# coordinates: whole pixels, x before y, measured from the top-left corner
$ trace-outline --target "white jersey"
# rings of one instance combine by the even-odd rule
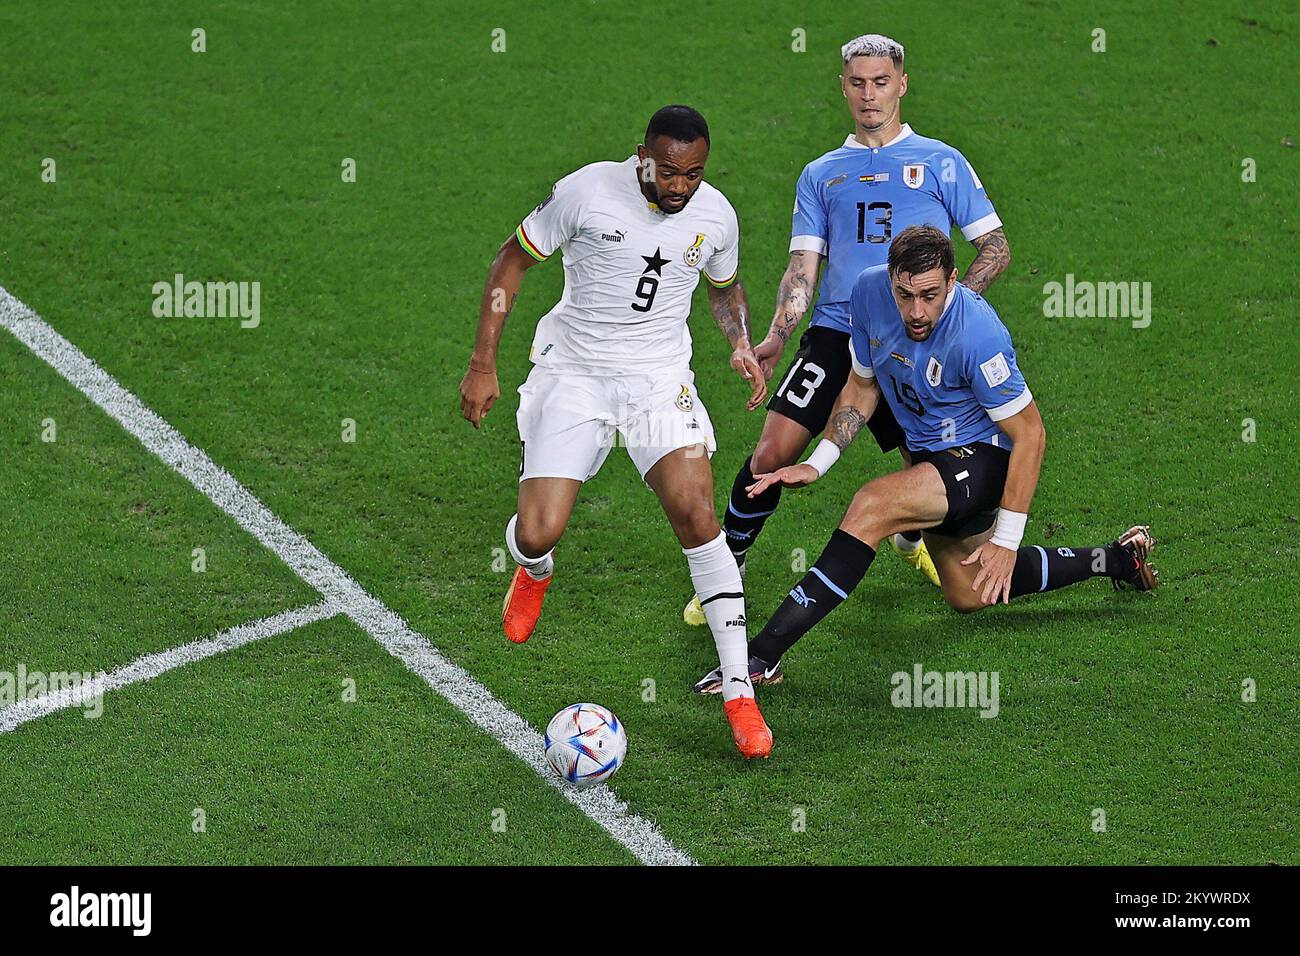
[[[622,372],[688,365],[692,351],[688,322],[692,296],[702,272],[713,285],[724,288],[735,280],[738,266],[738,222],[733,208],[721,192],[704,181],[681,212],[666,215],[646,199],[640,189],[638,161],[635,155],[622,162],[598,162],[582,168],[560,180],[549,197],[524,219],[515,233],[520,245],[536,259],[546,259],[558,248],[562,250],[566,284],[560,301],[538,322],[530,357],[537,366],[578,369],[590,374],[617,376]]]

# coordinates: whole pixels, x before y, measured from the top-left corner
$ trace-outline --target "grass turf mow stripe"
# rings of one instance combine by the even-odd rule
[[[562,783],[544,762],[542,735],[458,665],[446,659],[427,638],[411,629],[402,618],[369,593],[300,534],[291,529],[236,480],[13,295],[0,286],[0,324],[14,336],[281,559],[304,581],[318,590],[333,611],[345,614],[437,692],[493,737],[626,848],[641,862],[652,865],[689,865],[695,861],[672,845],[653,823],[631,812],[608,786],[579,790]]]

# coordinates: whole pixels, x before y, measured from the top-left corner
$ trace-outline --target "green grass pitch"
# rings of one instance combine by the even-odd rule
[[[98,9],[63,1],[0,9],[0,282],[536,728],[563,704],[588,699],[614,708],[630,730],[630,753],[613,789],[700,863],[1300,863],[1298,514],[1297,156],[1300,16],[1290,4],[1005,4],[695,3],[679,10],[601,2],[467,4],[217,3],[198,9],[130,1]],[[655,107],[687,101],[708,117],[715,141],[707,175],[735,204],[742,226],[741,270],[761,337],[786,260],[791,196],[799,169],[852,131],[835,82],[840,42],[878,30],[907,45],[911,83],[902,118],[969,156],[1003,217],[1015,261],[987,295],[1008,325],[1048,428],[1048,451],[1025,543],[1100,544],[1136,521],[1153,525],[1164,586],[1153,595],[1115,594],[1097,582],[964,618],[888,553],[849,602],[786,657],[787,682],[761,695],[777,741],[772,760],[748,766],[735,753],[717,700],[691,696],[689,684],[716,661],[709,635],[680,621],[691,587],[681,554],[651,495],[618,451],[581,495],[538,634],[522,648],[503,640],[498,613],[508,576],[492,569],[516,490],[518,444],[513,417],[534,323],[563,285],[558,262],[532,269],[506,331],[500,368],[504,396],[480,433],[459,418],[457,385],[468,358],[484,275],[497,246],[558,177],[588,162],[628,156]],[[0,863],[631,863],[634,857],[345,618],[332,618],[113,692],[96,721],[68,709],[0,734]],[[291,571],[6,332],[0,336],[0,670],[101,670],[318,599]],[[815,490],[791,494],[750,557],[749,618],[762,623],[794,581],[798,548],[814,559],[859,483],[898,464],[862,441]],[[699,291],[692,320],[697,382],[718,431],[717,503],[760,430]],[[926,669],[999,672],[1000,713],[891,707],[889,675],[920,662]],[[261,282],[261,323],[153,316],[151,284],[180,272],[188,278]],[[1044,317],[1044,285],[1078,279],[1151,282],[1152,321]],[[192,29],[206,30],[206,53],[191,51]]]

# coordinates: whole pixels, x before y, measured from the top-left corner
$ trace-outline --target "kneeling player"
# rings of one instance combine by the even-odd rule
[[[1134,526],[1108,545],[1092,548],[1019,547],[1045,450],[1045,431],[1036,405],[1019,369],[1009,333],[987,301],[955,281],[953,244],[940,230],[927,226],[904,229],[891,245],[887,264],[866,269],[856,281],[851,298],[851,373],[819,445],[807,461],[758,477],[748,492],[754,497],[773,485],[807,486],[827,471],[874,412],[883,394],[905,434],[913,466],[869,481],[858,492],[823,553],[750,645],[750,673],[754,683],[780,680],[779,661],[784,652],[847,597],[867,573],[881,541],[896,532],[922,529],[948,604],[962,613],[1101,576],[1142,591],[1154,589],[1158,579],[1148,557],[1156,542],[1145,526]],[[716,670],[695,685],[698,692],[717,693],[720,676]]]

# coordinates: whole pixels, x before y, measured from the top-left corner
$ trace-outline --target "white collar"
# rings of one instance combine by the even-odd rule
[[[638,155],[634,153],[622,164],[633,171],[635,179],[630,184],[646,210],[655,215],[663,216],[664,214],[655,203],[648,200],[640,188],[640,161]]]
[[[959,294],[957,286],[961,284],[959,279],[954,283],[952,291],[946,298],[945,304],[939,318],[941,321],[947,314],[956,300]]]
[[[913,133],[909,123],[901,125],[900,131],[893,139],[879,147],[868,147],[856,140],[855,136],[851,134],[847,137],[843,145],[844,148],[855,148],[859,149],[880,148],[886,148],[899,142]]]

